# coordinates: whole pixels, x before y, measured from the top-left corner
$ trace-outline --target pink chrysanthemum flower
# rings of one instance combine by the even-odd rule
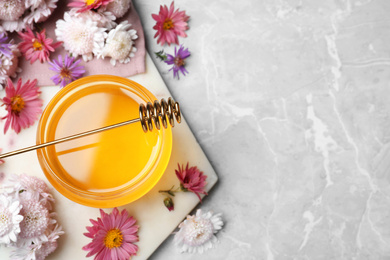
[[[102,210],[100,209],[101,217],[96,220],[90,220],[93,225],[92,227],[87,227],[88,233],[84,233],[85,236],[92,238],[92,242],[83,247],[83,250],[88,251],[87,258],[96,254],[95,259],[98,260],[114,259],[123,260],[127,259],[136,254],[138,250],[138,246],[133,243],[138,242],[138,237],[137,233],[139,228],[135,223],[136,221],[132,216],[131,218],[125,208],[120,214],[117,208],[114,208],[113,213],[107,214]]]
[[[21,213],[24,217],[23,221],[20,224],[21,232],[19,236],[24,239],[30,239],[43,235],[51,221],[48,209],[42,205],[38,201],[32,200],[22,201],[22,206]]]
[[[69,6],[67,7],[72,7],[80,9],[78,11],[78,12],[82,12],[93,9],[98,9],[99,7],[108,5],[109,3],[113,1],[114,0],[75,0],[67,5]]]
[[[56,48],[60,46],[62,42],[53,43],[53,40],[50,38],[46,38],[45,29],[42,30],[41,33],[37,33],[37,36],[35,36],[31,29],[27,28],[27,33],[18,32],[19,36],[23,41],[18,45],[21,51],[27,60],[30,60],[31,64],[39,59],[41,63],[48,61],[49,59],[50,52],[54,52]]]
[[[187,36],[185,32],[189,28],[187,24],[189,17],[185,13],[185,11],[174,10],[174,2],[172,2],[169,9],[166,5],[160,6],[160,10],[158,15],[156,14],[152,14],[153,19],[156,21],[156,25],[152,28],[158,31],[155,34],[154,38],[158,37],[157,42],[163,45],[167,42],[169,46],[172,43],[179,44],[178,36],[185,37]]]
[[[218,232],[223,226],[223,222],[221,217],[221,213],[215,214],[211,212],[202,213],[201,209],[198,209],[195,216],[188,216],[179,226],[179,230],[176,234],[175,232],[174,243],[178,247],[180,252],[201,253],[213,247],[218,240],[214,234]]]
[[[3,191],[8,194],[16,194],[20,201],[35,200],[40,202],[50,210],[51,208],[51,203],[54,202],[54,199],[50,192],[49,188],[45,182],[41,179],[35,176],[31,176],[24,174],[18,175],[14,174],[9,177],[7,181],[2,187]]]
[[[1,119],[7,119],[4,128],[4,133],[6,133],[10,126],[16,133],[20,132],[22,128],[27,128],[33,124],[37,120],[39,115],[42,111],[41,108],[44,102],[39,98],[40,92],[39,87],[37,87],[37,81],[36,79],[31,82],[29,80],[24,84],[22,86],[22,81],[23,80],[19,79],[16,86],[14,86],[11,80],[7,79],[8,84],[5,89],[6,96],[2,99],[3,103],[6,107],[8,114]]]
[[[207,193],[204,189],[207,183],[206,180],[207,176],[205,175],[195,166],[189,168],[189,164],[187,162],[187,165],[185,169],[178,164],[178,170],[175,170],[176,175],[180,181],[180,185],[182,190],[186,191],[190,191],[194,193],[198,196],[199,200],[201,201],[200,193],[201,194],[207,195]]]

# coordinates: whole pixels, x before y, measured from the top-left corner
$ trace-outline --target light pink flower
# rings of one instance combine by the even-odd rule
[[[137,234],[139,227],[135,224],[136,220],[128,214],[128,212],[124,209],[120,214],[117,208],[114,208],[113,212],[109,214],[106,213],[102,210],[100,210],[101,216],[97,221],[91,219],[92,227],[87,227],[88,233],[84,233],[85,236],[92,238],[92,242],[83,247],[83,250],[88,251],[87,257],[95,255],[95,260],[105,260],[112,259],[125,260],[136,254],[138,250],[138,246],[133,243],[138,242],[138,236]]]
[[[16,133],[20,132],[22,128],[27,128],[32,125],[37,120],[39,115],[42,111],[41,108],[44,102],[39,98],[40,92],[39,87],[37,87],[37,81],[36,79],[31,82],[29,80],[24,84],[22,84],[22,80],[19,79],[16,86],[14,86],[11,80],[7,78],[7,85],[5,89],[6,96],[2,100],[3,104],[7,110],[8,114],[1,119],[7,119],[4,128],[4,132],[5,134],[10,126]]]
[[[35,200],[28,200],[22,202],[22,206],[21,213],[24,217],[23,221],[20,224],[21,232],[20,237],[24,239],[29,239],[37,237],[43,234],[47,229],[50,222],[50,218],[48,209],[39,202]]]
[[[155,34],[154,38],[158,37],[157,42],[164,46],[165,41],[169,45],[172,43],[179,44],[178,36],[184,37],[188,37],[185,32],[189,28],[187,24],[189,17],[185,13],[185,11],[174,10],[174,2],[172,2],[169,9],[166,5],[160,6],[160,10],[158,15],[156,14],[152,14],[152,18],[156,21],[156,25],[152,28],[158,31]]]
[[[188,191],[195,193],[198,197],[201,202],[201,199],[200,194],[204,194],[207,195],[207,193],[204,189],[206,184],[206,180],[207,176],[205,175],[195,166],[189,168],[189,164],[187,162],[187,165],[185,169],[178,164],[178,170],[175,170],[176,175],[180,181],[181,190]]]
[[[183,222],[179,224],[179,231],[175,233],[174,242],[178,248],[180,252],[198,253],[202,253],[207,250],[214,247],[218,240],[215,235],[218,231],[222,229],[223,223],[221,213],[214,214],[210,211],[205,213],[203,213],[201,209],[196,210],[196,215],[190,216],[189,214]]]
[[[0,0],[0,20],[13,21],[17,20],[22,16],[26,9],[26,8],[23,1],[21,0]]]
[[[53,43],[53,40],[50,38],[46,38],[45,29],[42,30],[41,33],[37,33],[37,36],[35,36],[31,29],[27,28],[27,33],[18,32],[19,36],[23,41],[19,45],[20,50],[28,61],[29,59],[31,64],[39,59],[41,63],[48,61],[49,59],[50,52],[54,52],[56,48],[60,46],[62,42]]]
[[[93,9],[98,9],[99,7],[108,5],[109,3],[113,1],[114,0],[75,0],[67,5],[69,6],[67,7],[72,7],[80,9],[78,11],[78,12],[82,12]]]

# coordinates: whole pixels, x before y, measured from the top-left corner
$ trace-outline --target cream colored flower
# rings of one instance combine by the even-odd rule
[[[20,226],[20,222],[23,220],[23,216],[19,214],[22,207],[18,200],[13,200],[11,196],[0,195],[0,244],[4,244],[8,245],[12,242],[17,242],[17,235],[21,232]]]
[[[201,209],[198,209],[195,216],[188,216],[179,226],[180,230],[175,234],[174,241],[175,245],[178,246],[180,252],[201,253],[213,247],[218,240],[214,234],[218,232],[222,228],[223,224],[221,217],[221,213],[213,215],[212,212],[202,213]]]
[[[128,21],[124,21],[115,27],[117,28],[111,30],[108,34],[105,45],[101,53],[97,56],[103,58],[107,57],[111,57],[110,63],[115,66],[117,61],[121,63],[128,63],[132,57],[134,57],[135,53],[137,50],[134,45],[134,41],[138,38],[136,30],[130,29],[131,25]]]

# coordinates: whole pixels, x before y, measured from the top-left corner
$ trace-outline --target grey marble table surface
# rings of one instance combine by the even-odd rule
[[[188,37],[179,40],[192,53],[186,64],[189,74],[177,81],[167,65],[157,59],[152,53],[162,49],[173,53],[173,46],[160,46],[154,37],[152,13],[158,13],[160,3],[170,5],[171,1],[133,0],[134,4],[141,18],[145,31],[147,47],[158,69],[176,100],[180,101],[183,112],[196,137],[219,176],[219,181],[198,208],[223,213],[224,227],[217,235],[219,242],[216,247],[202,254],[176,253],[172,237],[168,238],[150,259],[328,259],[390,259],[390,0],[334,1],[310,0],[175,1],[175,6],[190,15]]]

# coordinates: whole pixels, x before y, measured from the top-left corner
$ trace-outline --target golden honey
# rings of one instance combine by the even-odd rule
[[[142,129],[141,124],[138,122],[51,146],[38,150],[38,157],[44,173],[53,186],[65,196],[81,204],[96,207],[113,207],[128,203],[142,196],[154,186],[162,175],[169,160],[172,142],[171,128],[145,133]],[[40,120],[37,136],[37,143],[41,143],[133,119],[139,118],[139,107],[140,103],[153,102],[156,98],[148,90],[136,83],[125,78],[103,75],[86,77],[71,83],[60,91],[47,106]]]

